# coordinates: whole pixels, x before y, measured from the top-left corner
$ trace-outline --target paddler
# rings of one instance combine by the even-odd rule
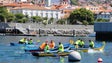
[[[58,52],[64,52],[64,47],[62,43],[60,41],[59,43]]]
[[[94,42],[91,40],[89,40],[89,46],[90,48],[94,48]]]
[[[50,49],[54,49],[55,45],[55,43],[52,39],[51,42],[49,44]]]
[[[79,44],[79,48],[80,46],[81,48],[84,47],[84,43],[85,44],[83,40],[80,40]]]
[[[48,45],[48,41],[46,41],[40,45],[40,49],[43,50],[44,50],[44,49],[46,45],[47,43]]]
[[[29,40],[28,38],[28,44],[33,44],[33,41],[31,37]]]
[[[24,44],[28,41],[27,40],[26,38],[21,38],[23,39],[19,40],[19,44]]]
[[[79,42],[81,41],[79,37],[78,41],[77,39],[75,43],[75,48],[77,49],[79,46]]]
[[[46,42],[44,50],[45,53],[49,53],[49,49],[50,49],[48,44]]]

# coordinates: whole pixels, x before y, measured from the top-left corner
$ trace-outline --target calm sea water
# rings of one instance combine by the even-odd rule
[[[112,43],[108,42],[106,44],[105,50],[103,52],[91,51],[87,53],[80,52],[82,59],[80,62],[68,62],[68,57],[35,57],[33,56],[29,53],[23,52],[25,51],[21,48],[23,47],[12,46],[11,47],[9,43],[12,42],[17,42],[22,38],[24,37],[22,36],[0,36],[0,63],[97,63],[97,60],[100,56],[103,60],[103,63],[112,63]],[[47,40],[50,41],[51,39],[55,41],[56,43],[61,42],[67,42],[71,39],[75,40],[79,38],[79,37],[52,37],[54,36],[49,37],[45,36],[47,37],[26,37],[29,38],[34,38],[32,39],[36,42],[38,40],[42,41],[41,42],[42,44],[42,42]],[[89,39],[95,40],[95,39],[93,36],[92,38],[88,37],[80,37],[81,38],[82,38],[87,44]]]

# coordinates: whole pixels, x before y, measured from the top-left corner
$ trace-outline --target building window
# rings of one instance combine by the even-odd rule
[[[28,13],[26,12],[23,13],[26,15],[28,15]]]
[[[38,16],[38,13],[36,13],[36,16]]]
[[[33,16],[33,12],[30,12],[31,16]]]
[[[46,17],[48,17],[48,13],[46,13]]]
[[[43,13],[41,13],[42,18],[43,17]]]
[[[56,19],[58,19],[58,14],[56,14]]]

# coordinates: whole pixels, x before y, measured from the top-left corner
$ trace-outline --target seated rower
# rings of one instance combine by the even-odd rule
[[[42,43],[39,48],[42,50],[44,50],[44,49],[46,45],[47,43],[48,45],[48,41],[47,41],[43,43]]]
[[[80,38],[77,40],[76,41],[74,44],[76,49],[79,48],[79,42],[81,41]]]
[[[58,52],[64,52],[64,47],[62,43],[60,41],[59,43]]]
[[[80,40],[79,45],[78,43],[79,47],[83,48],[81,47],[84,47],[84,43],[85,44],[83,40]]]
[[[51,40],[51,42],[49,44],[50,49],[54,49],[55,45],[55,44],[53,40]]]
[[[44,50],[45,53],[49,53],[49,49],[50,49],[48,44],[46,42]]]
[[[94,42],[91,40],[89,40],[89,46],[90,48],[94,48]]]
[[[26,38],[21,38],[23,39],[19,40],[19,44],[24,44],[28,41],[27,40]]]
[[[28,40],[28,44],[33,44],[33,40],[31,38],[29,39]]]

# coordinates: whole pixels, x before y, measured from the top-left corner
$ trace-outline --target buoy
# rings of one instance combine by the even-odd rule
[[[98,58],[98,63],[101,62],[103,62],[102,58]]]
[[[71,52],[68,56],[68,60],[71,62],[76,62],[81,60],[81,56],[79,52],[75,51]]]

